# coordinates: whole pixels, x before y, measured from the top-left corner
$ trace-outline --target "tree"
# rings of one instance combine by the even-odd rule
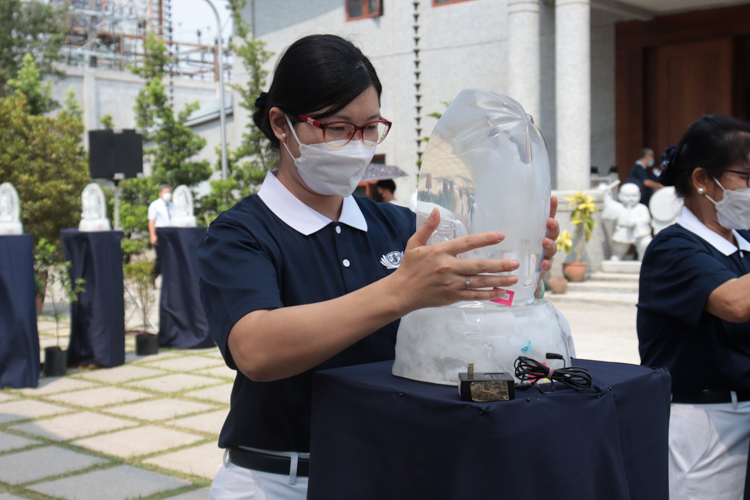
[[[44,74],[59,74],[52,65],[61,59],[60,49],[65,39],[64,7],[57,8],[47,2],[36,0],[27,1],[19,0],[0,0],[0,95],[8,95],[7,83],[16,77],[23,64],[24,57],[28,54],[33,54],[40,71]]]
[[[37,96],[42,95],[40,79],[26,81],[24,91],[0,98],[0,166],[0,178],[13,184],[19,193],[21,201],[22,221],[26,231],[32,234],[36,243],[41,238],[51,241],[58,241],[61,228],[77,227],[81,211],[81,194],[88,181],[88,160],[81,143],[84,128],[80,116],[80,111],[70,90],[65,100],[68,105],[52,117],[32,113],[26,91]],[[29,75],[39,74],[29,70]]]
[[[198,200],[199,221],[208,224],[222,211],[229,209],[241,198],[252,194],[263,180],[268,170],[275,166],[275,161],[267,155],[269,142],[267,138],[251,120],[237,149],[228,151],[227,155],[228,179],[211,181],[211,193]],[[256,110],[254,103],[259,94],[265,89],[268,72],[264,66],[274,54],[265,49],[266,43],[253,37],[250,33],[249,25],[245,23],[241,15],[241,11],[247,0],[229,0],[236,36],[242,40],[241,44],[230,43],[229,49],[240,61],[246,72],[248,79],[246,86],[238,85],[231,86],[241,97],[239,105],[252,115]],[[220,165],[220,145],[216,149],[218,157],[217,166]]]
[[[33,115],[40,115],[48,112],[58,107],[58,103],[51,98],[52,88],[51,82],[41,83],[42,74],[36,64],[33,56],[28,52],[23,59],[23,64],[17,75],[17,78],[9,79],[7,83],[9,88],[13,90],[16,95],[25,95],[26,99],[26,107],[28,112]]]
[[[151,163],[154,182],[158,184],[165,183],[175,186],[180,185],[194,186],[210,177],[211,169],[207,161],[191,159],[205,147],[206,141],[185,124],[191,113],[200,107],[198,103],[190,103],[182,110],[175,114],[163,81],[167,67],[171,61],[164,43],[153,31],[148,31],[144,46],[146,54],[143,66],[133,66],[129,69],[135,74],[146,80],[146,85],[139,93],[136,100],[136,125],[142,130],[144,142],[153,141],[154,146],[143,151]]]

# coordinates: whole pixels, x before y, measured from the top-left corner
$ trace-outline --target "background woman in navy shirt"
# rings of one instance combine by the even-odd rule
[[[670,499],[741,499],[743,495],[750,435],[750,270],[750,189],[750,124],[722,115],[710,115],[689,126],[677,147],[668,149],[665,169],[659,178],[662,184],[675,186],[676,192],[685,199],[678,223],[658,233],[646,251],[641,268],[637,326],[642,364],[653,367],[667,367],[672,374],[672,402],[669,443]]]
[[[229,461],[218,471],[209,498],[303,499],[306,495],[310,432],[312,370],[393,359],[398,319],[418,308],[442,306],[464,300],[492,300],[503,294],[490,288],[514,285],[517,277],[484,274],[515,270],[519,262],[507,260],[458,259],[457,254],[503,241],[502,233],[478,234],[436,245],[424,246],[440,220],[437,210],[415,234],[415,216],[409,209],[351,196],[378,144],[388,132],[391,124],[380,115],[381,84],[370,61],[352,44],[334,35],[314,35],[299,40],[288,48],[277,65],[269,92],[258,97],[254,120],[280,154],[278,170],[269,173],[258,194],[246,198],[219,216],[211,225],[199,252],[201,296],[211,329],[228,365],[238,371],[231,398],[231,408],[218,443],[228,450]],[[547,225],[550,238],[543,241],[547,259],[554,254],[559,227],[552,218]],[[549,261],[543,262],[543,271],[549,270]]]

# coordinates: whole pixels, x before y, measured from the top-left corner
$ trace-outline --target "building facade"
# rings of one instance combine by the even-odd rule
[[[642,147],[649,146],[658,151],[677,140],[688,124],[705,113],[723,112],[747,119],[750,23],[750,2],[745,0],[248,0],[243,13],[255,36],[264,40],[276,55],[269,63],[270,71],[284,48],[303,35],[332,32],[355,42],[373,62],[383,84],[382,115],[395,123],[391,134],[378,150],[387,163],[399,166],[411,175],[397,180],[399,200],[407,202],[416,185],[417,163],[425,144],[418,139],[429,135],[437,120],[428,114],[441,111],[464,88],[489,88],[516,98],[542,129],[551,154],[553,186],[562,193],[590,188],[592,166],[601,174],[615,167],[623,180]],[[235,116],[236,123],[246,123],[247,116]]]

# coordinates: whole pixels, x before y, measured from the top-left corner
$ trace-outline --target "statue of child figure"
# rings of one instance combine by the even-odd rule
[[[604,192],[604,209],[602,218],[615,221],[615,228],[611,238],[612,256],[609,260],[618,261],[623,260],[631,245],[635,244],[637,252],[637,260],[641,260],[652,238],[651,231],[651,218],[648,208],[639,202],[641,195],[639,187],[632,183],[627,183],[621,186],[618,196],[619,202],[614,200],[609,189]]]

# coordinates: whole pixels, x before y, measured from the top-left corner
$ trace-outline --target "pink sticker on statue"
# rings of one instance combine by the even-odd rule
[[[503,305],[511,306],[513,301],[514,291],[504,290],[505,294],[501,297],[490,302],[497,303]],[[495,287],[494,290],[502,290],[499,288]]]

